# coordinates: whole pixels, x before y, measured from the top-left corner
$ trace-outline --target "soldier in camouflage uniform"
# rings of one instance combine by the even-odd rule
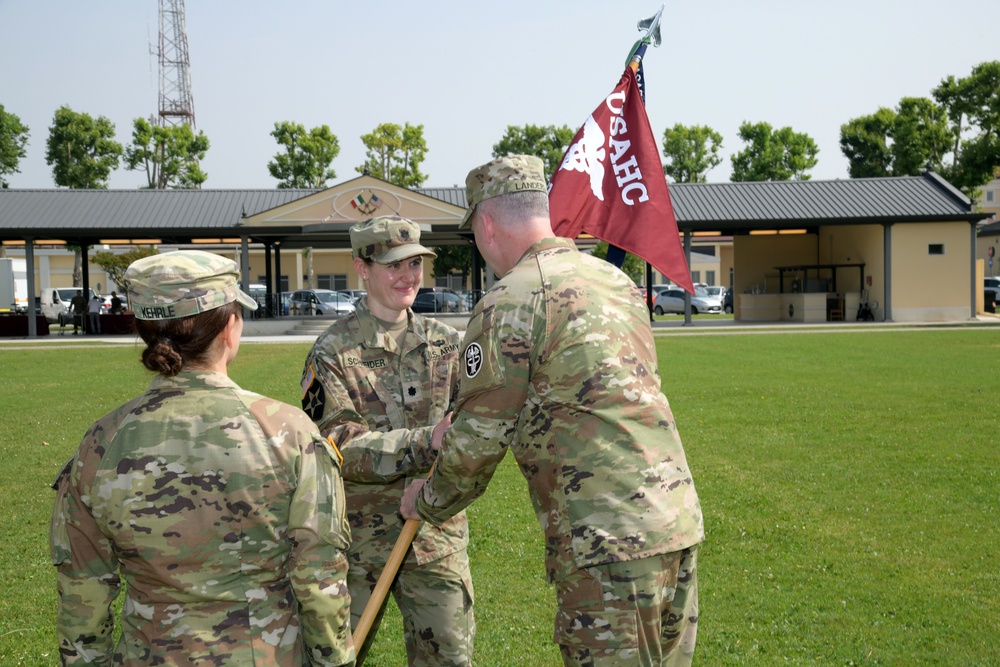
[[[242,330],[242,309],[258,305],[238,288],[235,262],[209,253],[183,250],[134,261],[125,274],[139,334],[147,344],[142,356],[145,367],[157,372],[147,391],[94,423],[54,484],[57,494],[50,530],[51,561],[57,566],[59,655],[64,665],[98,665],[354,665],[355,655],[349,632],[346,550],[351,539],[345,518],[339,454],[300,409],[243,390],[228,377],[226,368],[236,355]],[[119,640],[113,641],[115,621],[111,605],[122,589],[126,585]]]
[[[463,342],[460,392],[450,429],[445,433],[431,480],[407,490],[401,510],[404,515],[442,523],[481,494],[509,447],[514,450],[546,538],[546,572],[556,588],[558,608],[554,635],[566,665],[688,665],[694,650],[697,614],[696,545],[704,538],[700,506],[667,398],[662,393],[648,312],[633,281],[611,264],[578,252],[573,241],[552,236],[542,163],[537,157],[502,157],[470,172],[467,182],[468,213],[462,227],[471,225],[479,250],[500,280],[475,307]]]
[[[436,256],[419,243],[420,227],[399,217],[383,217],[361,222],[350,229],[354,265],[367,290],[353,313],[338,319],[316,341],[305,363],[302,383],[303,407],[324,434],[334,439],[343,454],[347,512],[353,540],[348,554],[352,625],[356,627],[403,525],[397,510],[405,487],[415,478],[425,478],[437,453],[431,446],[432,427],[449,411],[457,390],[459,333],[438,320],[414,314],[410,308],[423,277],[423,258]],[[463,512],[438,525],[421,525],[392,591],[402,615],[409,665],[453,666],[470,664],[474,639],[473,592],[467,552],[468,526]],[[374,622],[369,638],[377,631],[380,618]],[[360,661],[365,649],[358,646]]]

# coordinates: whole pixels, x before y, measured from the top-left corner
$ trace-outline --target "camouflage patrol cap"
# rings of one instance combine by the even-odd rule
[[[487,199],[504,194],[527,191],[547,192],[548,188],[544,173],[544,165],[541,159],[535,156],[521,155],[511,155],[498,158],[470,171],[466,180],[466,193],[468,208],[459,229],[468,229],[471,223],[471,218],[477,204]]]
[[[352,256],[356,258],[368,259],[380,264],[391,264],[418,255],[436,257],[435,253],[419,244],[420,229],[417,224],[405,218],[394,216],[384,216],[363,221],[354,225],[350,229]]]
[[[182,318],[211,310],[235,301],[252,310],[258,307],[256,301],[240,289],[238,284],[239,272],[235,261],[212,253],[193,250],[184,250],[165,253],[142,258],[132,263],[125,272],[128,298],[137,319],[146,320],[162,320]]]

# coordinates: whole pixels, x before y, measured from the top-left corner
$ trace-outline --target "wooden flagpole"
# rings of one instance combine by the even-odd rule
[[[381,610],[403,561],[421,523],[419,519],[407,519],[395,544],[384,566],[370,598],[359,620],[358,625],[354,628],[352,638],[355,646],[359,653],[367,638],[375,619]]]

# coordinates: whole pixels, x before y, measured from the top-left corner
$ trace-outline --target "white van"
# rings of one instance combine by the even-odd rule
[[[28,307],[26,273],[26,261],[22,259],[0,258],[0,311],[6,312],[27,313]]]
[[[78,291],[83,291],[78,287],[61,287],[59,288],[49,288],[42,291],[41,298],[41,312],[50,324],[57,324],[61,326],[73,324],[73,316],[71,308],[71,301]],[[88,302],[96,294],[91,287],[87,296]]]

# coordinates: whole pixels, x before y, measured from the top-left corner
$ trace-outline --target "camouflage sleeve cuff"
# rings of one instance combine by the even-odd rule
[[[433,449],[432,442],[433,426],[411,429],[411,440],[409,449],[412,462],[412,469],[409,473],[423,473],[429,471],[437,456],[437,452]]]

